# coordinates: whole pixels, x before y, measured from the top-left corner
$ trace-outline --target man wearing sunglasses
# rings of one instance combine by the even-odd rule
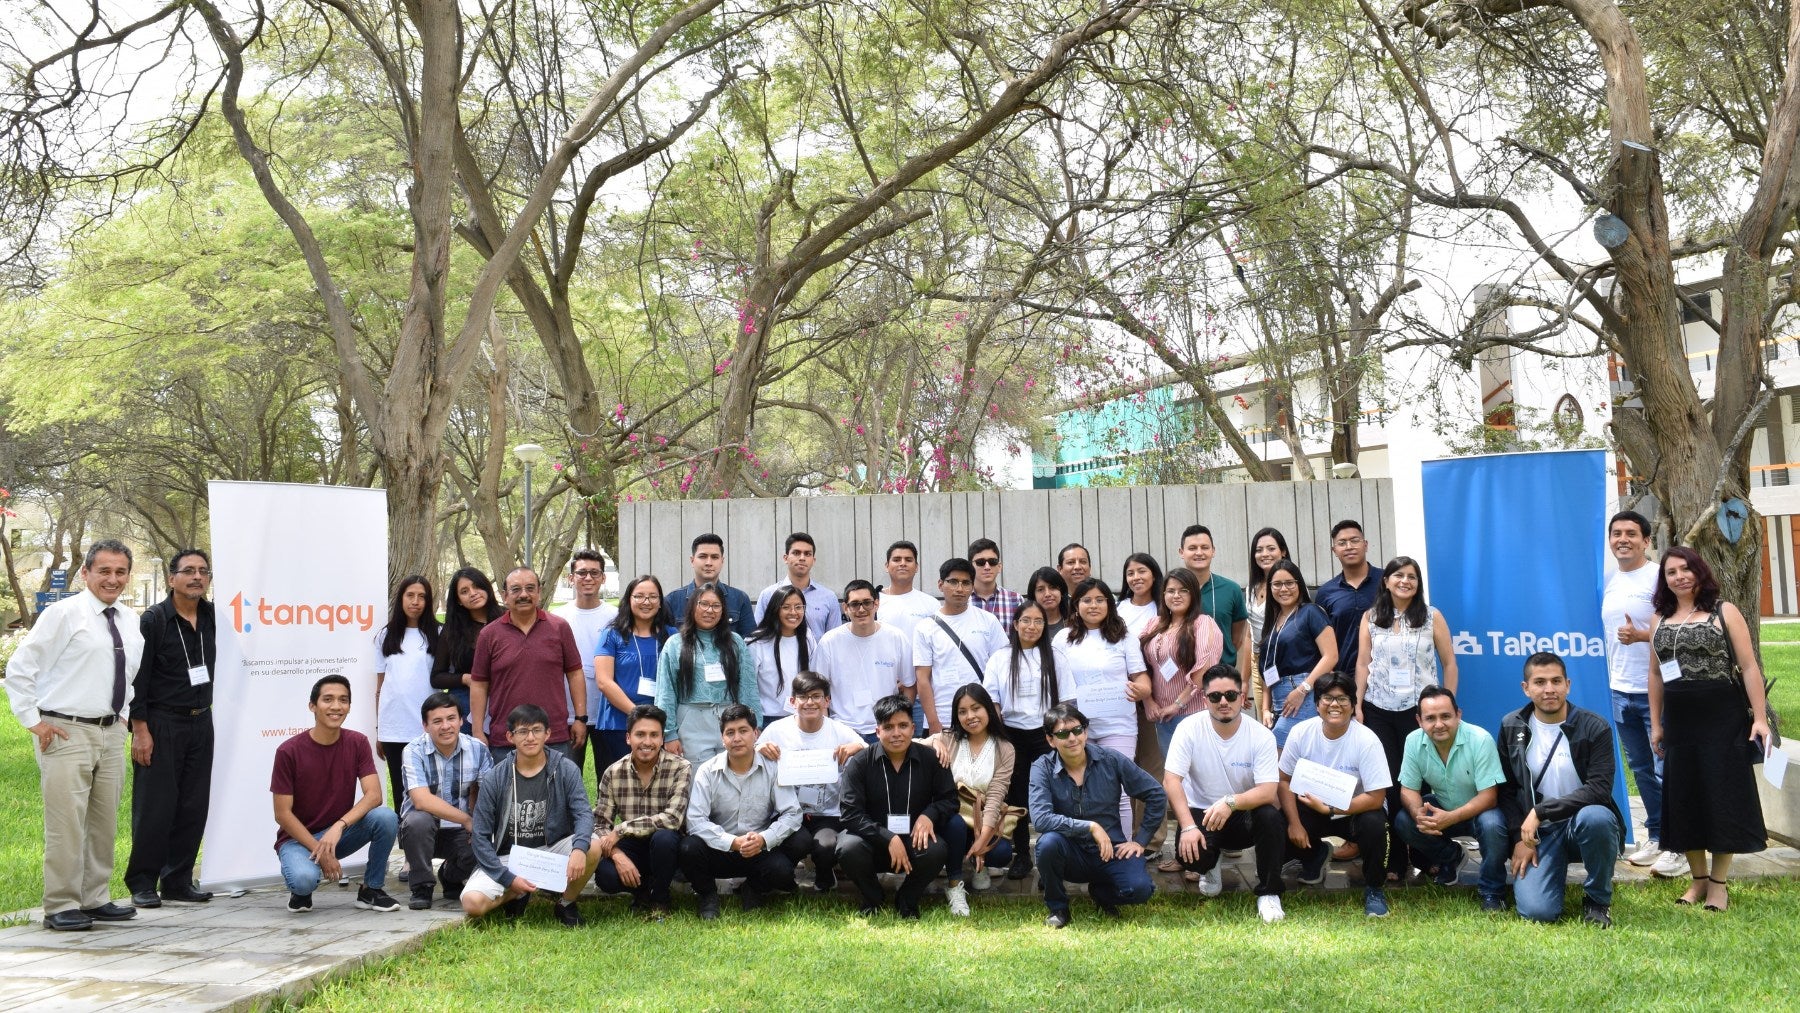
[[[1211,898],[1223,889],[1218,864],[1223,850],[1254,847],[1258,881],[1254,889],[1263,922],[1272,923],[1284,917],[1280,896],[1284,888],[1280,872],[1285,850],[1286,821],[1276,801],[1279,778],[1277,750],[1273,733],[1259,722],[1241,720],[1244,698],[1241,674],[1234,667],[1219,663],[1206,671],[1202,683],[1208,714],[1190,716],[1177,725],[1165,763],[1164,786],[1170,799],[1185,799],[1186,805],[1174,807],[1180,829],[1176,854],[1186,870],[1201,874],[1200,893]]]
[[[1054,751],[1037,759],[1031,769],[1029,804],[1030,825],[1038,829],[1037,860],[1051,928],[1065,928],[1071,920],[1066,882],[1088,882],[1090,896],[1106,916],[1120,917],[1120,905],[1145,903],[1155,888],[1143,859],[1148,841],[1167,813],[1167,797],[1162,787],[1121,752],[1088,743],[1088,719],[1073,703],[1063,702],[1051,707],[1044,716],[1044,731]],[[1118,800],[1122,790],[1144,804],[1144,815],[1131,839],[1126,838],[1120,825]]]

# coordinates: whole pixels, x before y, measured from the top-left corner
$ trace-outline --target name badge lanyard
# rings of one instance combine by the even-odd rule
[[[900,813],[894,813],[891,802],[891,784],[892,770],[884,765],[884,771],[887,775],[884,779],[884,788],[886,796],[887,808],[890,819],[896,815],[904,815],[910,822],[910,791],[911,787],[909,769],[911,761],[910,755],[902,766],[900,773],[906,777],[906,793],[904,797],[904,806]]]
[[[199,685],[194,682],[196,666],[192,662],[191,657],[186,646],[184,625],[178,616],[176,623],[178,638],[184,657],[184,663],[192,685]],[[204,642],[202,642],[202,663],[201,668],[205,668]],[[210,681],[210,670],[208,670],[208,681]]]
[[[638,668],[638,683],[640,690],[644,679],[645,665],[642,655],[642,646],[639,640],[641,639],[634,633],[632,637],[635,658]],[[641,692],[636,695],[643,695]]]
[[[1268,650],[1269,656],[1264,663],[1265,679],[1267,671],[1272,669],[1277,673],[1278,681],[1289,677],[1280,672],[1278,665],[1280,638],[1288,622],[1299,613],[1300,606],[1296,605],[1295,609],[1286,616],[1281,619],[1268,639]]]

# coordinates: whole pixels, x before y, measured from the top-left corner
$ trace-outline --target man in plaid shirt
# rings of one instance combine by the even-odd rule
[[[601,859],[594,878],[602,892],[615,893],[631,890],[634,898],[630,909],[661,922],[670,911],[670,884],[676,868],[690,792],[692,769],[689,760],[663,750],[666,713],[653,704],[635,706],[628,718],[627,739],[631,752],[599,774],[595,812],[596,828],[607,828],[600,834]]]
[[[998,582],[1002,567],[999,549],[995,540],[980,537],[970,544],[968,557],[975,567],[974,588],[970,598],[970,604],[994,615],[1000,622],[1003,630],[1010,632],[1017,612],[1023,601],[1021,594],[999,586]]]

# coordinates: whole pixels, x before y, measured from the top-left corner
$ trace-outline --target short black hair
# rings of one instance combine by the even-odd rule
[[[1418,704],[1422,705],[1425,700],[1441,697],[1447,698],[1450,702],[1454,711],[1460,709],[1454,693],[1445,686],[1435,684],[1427,686],[1419,692]]]
[[[1179,540],[1178,544],[1184,544],[1190,538],[1199,535],[1205,535],[1210,541],[1214,541],[1212,533],[1206,525],[1196,523],[1188,525],[1183,531]]]
[[[1343,531],[1349,529],[1354,529],[1360,535],[1365,533],[1363,528],[1360,522],[1352,519],[1345,519],[1339,521],[1333,525],[1330,534],[1333,540]]]
[[[717,545],[723,554],[724,544],[722,538],[717,533],[707,532],[696,536],[692,541],[690,548],[690,555],[695,554],[700,546],[708,544]]]
[[[1546,666],[1553,666],[1559,670],[1567,680],[1567,672],[1566,665],[1560,656],[1548,651],[1539,651],[1529,656],[1524,663],[1522,670],[1522,681],[1528,681],[1530,670],[1535,667]]]
[[[1089,720],[1072,701],[1063,701],[1053,705],[1045,712],[1043,720],[1044,734],[1051,735],[1055,730],[1057,725],[1066,721],[1074,721],[1084,728],[1088,727]]]
[[[667,721],[667,714],[663,709],[653,704],[641,704],[633,707],[627,718],[627,726],[628,730],[640,721],[648,720],[656,722],[661,727],[666,729]]]
[[[890,719],[899,714],[906,715],[910,722],[911,714],[911,704],[902,694],[892,694],[876,701],[873,708],[873,713],[877,726],[885,725]]]
[[[842,599],[847,602],[850,594],[858,590],[866,590],[879,602],[879,595],[874,585],[866,579],[857,578],[848,582],[845,586]]]
[[[351,694],[351,685],[349,679],[341,674],[334,673],[322,677],[313,684],[310,694],[309,704],[317,704],[324,686],[333,684],[343,686],[347,696]]]
[[[189,547],[176,550],[171,557],[168,563],[168,574],[173,575],[178,573],[181,561],[188,556],[198,556],[210,570],[211,564],[208,554],[203,550],[196,547]]]
[[[971,560],[982,551],[993,550],[997,555],[1001,555],[998,544],[991,538],[982,537],[974,540],[968,546],[967,555]]]
[[[1241,689],[1243,685],[1242,676],[1235,667],[1221,663],[1212,666],[1204,672],[1200,683],[1202,687],[1209,685],[1214,679],[1228,679]]]
[[[425,698],[421,705],[421,719],[422,723],[428,720],[431,712],[448,707],[456,708],[459,718],[466,717],[466,713],[460,700],[450,692],[440,690],[431,694]]]
[[[796,531],[787,536],[784,543],[784,554],[792,549],[796,543],[803,542],[816,551],[816,543],[810,534],[802,531]]]
[[[592,548],[582,548],[574,552],[570,558],[569,567],[572,572],[577,561],[589,561],[599,564],[604,575],[606,560],[602,553]]]
[[[1633,510],[1623,510],[1614,514],[1609,520],[1607,527],[1609,532],[1613,525],[1622,520],[1634,523],[1640,528],[1640,532],[1645,538],[1649,538],[1651,534],[1651,526],[1649,520],[1642,514]]]
[[[1340,671],[1331,671],[1319,676],[1314,683],[1312,694],[1315,706],[1327,691],[1334,689],[1341,689],[1347,694],[1352,705],[1356,703],[1358,695],[1354,675]]]
[[[892,556],[897,549],[904,549],[910,551],[913,555],[915,563],[918,561],[920,553],[916,544],[909,540],[895,540],[889,545],[884,556],[884,561],[891,561]]]
[[[975,575],[975,569],[973,565],[967,558],[959,557],[952,557],[939,566],[939,581],[947,580],[952,574],[959,572],[965,573],[972,580]]]
[[[809,693],[822,691],[829,698],[831,690],[829,680],[822,674],[812,671],[802,671],[795,675],[791,684],[791,694],[796,697],[802,696]]]
[[[753,730],[759,726],[755,715],[748,706],[742,703],[730,703],[721,710],[719,718],[719,724],[721,732],[730,724],[737,721],[743,721],[749,723]]]
[[[548,727],[550,723],[548,715],[542,707],[531,703],[522,703],[513,708],[507,718],[507,727],[509,734],[516,728],[526,725],[537,724]]]

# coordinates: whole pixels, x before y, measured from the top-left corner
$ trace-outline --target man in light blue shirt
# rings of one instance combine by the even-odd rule
[[[812,537],[804,532],[793,532],[785,541],[783,559],[787,573],[786,579],[764,588],[759,594],[754,611],[754,621],[760,623],[774,593],[783,587],[791,586],[801,591],[806,603],[806,622],[815,637],[822,637],[828,631],[843,623],[842,608],[835,590],[812,581],[810,575],[816,561],[816,549]],[[748,630],[738,630],[739,634],[746,634]]]
[[[1400,838],[1437,866],[1436,881],[1441,886],[1454,886],[1464,853],[1453,837],[1472,836],[1477,840],[1482,858],[1477,887],[1483,911],[1504,911],[1505,868],[1509,841],[1505,820],[1498,807],[1498,786],[1506,780],[1494,739],[1484,728],[1463,722],[1453,692],[1441,686],[1429,686],[1421,692],[1419,702],[1420,728],[1410,733],[1405,741],[1399,779],[1403,808],[1395,817],[1395,829]]]
[[[687,814],[688,834],[680,845],[680,865],[698,898],[698,916],[705,921],[718,919],[720,908],[716,877],[746,877],[738,895],[746,912],[760,906],[766,891],[795,891],[794,863],[779,847],[801,824],[801,809],[795,788],[778,786],[776,764],[756,754],[757,728],[756,715],[742,702],[725,706],[719,717],[725,749],[694,769]]]

